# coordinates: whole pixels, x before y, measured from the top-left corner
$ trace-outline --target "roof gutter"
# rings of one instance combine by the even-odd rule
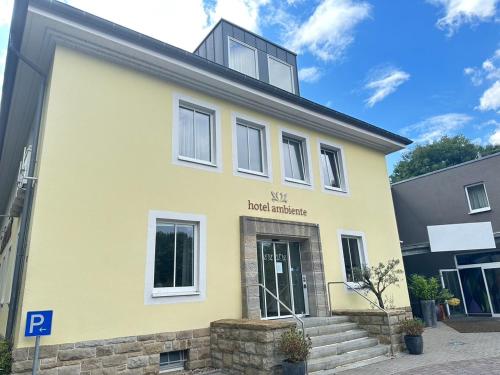
[[[11,294],[6,331],[6,337],[10,342],[14,342],[14,328],[18,312],[25,262],[28,236],[30,225],[34,191],[34,186],[37,179],[31,179],[27,181],[26,190],[26,196],[25,201],[21,215],[20,227],[18,237]],[[20,45],[21,38],[16,45],[13,40],[8,47],[8,56],[15,60],[16,69],[20,61],[30,67],[40,78],[40,83],[36,110],[34,118],[34,127],[33,131],[31,159],[29,165],[28,176],[33,176],[36,168],[37,157],[39,138],[41,129],[42,113],[45,96],[47,80],[47,74],[34,63],[21,54],[17,47]],[[26,18],[27,8],[27,3],[23,1],[26,6],[20,10],[16,8],[13,17],[13,25],[19,16],[23,19],[23,26]],[[15,6],[18,6],[22,1],[18,1]],[[18,11],[23,13],[18,16]],[[5,116],[8,118],[8,110]],[[12,96],[12,89],[9,96]]]

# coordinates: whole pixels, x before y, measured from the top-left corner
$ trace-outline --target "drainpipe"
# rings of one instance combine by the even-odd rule
[[[11,43],[8,48],[21,61],[31,68],[41,79],[36,110],[34,118],[34,132],[32,142],[32,150],[28,173],[29,177],[26,188],[26,196],[24,205],[22,211],[17,245],[13,279],[6,331],[6,337],[10,343],[14,343],[14,327],[17,317],[19,301],[26,255],[26,251],[33,199],[34,186],[36,179],[32,177],[35,170],[40,132],[41,128],[42,113],[47,79],[47,74],[34,63],[20,53]]]

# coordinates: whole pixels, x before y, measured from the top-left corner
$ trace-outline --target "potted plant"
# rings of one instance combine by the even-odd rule
[[[416,298],[420,300],[422,315],[426,327],[432,326],[433,327],[437,326],[436,300],[443,301],[454,296],[452,296],[447,289],[443,289],[439,284],[437,278],[433,277],[427,278],[421,275],[414,274],[410,276],[409,284],[409,288],[411,292]]]
[[[423,341],[422,334],[424,330],[424,326],[423,322],[419,319],[405,319],[401,324],[401,328],[404,334],[404,341],[407,348],[410,354],[418,355],[423,353]]]
[[[283,366],[283,374],[288,375],[306,375],[306,361],[312,346],[309,336],[305,336],[295,328],[293,328],[282,335],[279,341],[279,349],[286,357],[282,364]]]

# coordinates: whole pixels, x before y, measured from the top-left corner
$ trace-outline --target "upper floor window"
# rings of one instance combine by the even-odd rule
[[[471,185],[465,187],[469,208],[469,213],[475,213],[482,212],[490,210],[489,200],[488,199],[486,189],[484,183],[479,183]]]
[[[285,180],[291,182],[309,184],[311,180],[310,175],[309,157],[307,147],[307,142],[305,138],[293,135],[286,134],[282,134],[282,156]]]
[[[215,106],[201,102],[196,99],[174,95],[173,147],[172,148],[174,163],[195,166],[201,168],[220,171],[221,167],[220,144],[220,115],[218,110]]]
[[[228,45],[229,46],[228,51],[229,67],[242,73],[254,78],[258,78],[258,74],[257,51],[256,49],[232,38],[229,38]]]
[[[268,55],[269,80],[270,84],[278,87],[284,90],[294,93],[293,70],[292,66],[278,59]]]
[[[347,188],[346,178],[344,169],[342,151],[340,147],[338,147],[320,142],[319,146],[320,152],[321,171],[323,184],[324,189],[328,190],[346,192]]]

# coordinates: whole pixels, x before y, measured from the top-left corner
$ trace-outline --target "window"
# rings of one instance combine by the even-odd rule
[[[213,163],[213,158],[212,115],[206,112],[185,106],[179,106],[179,157],[210,163]]]
[[[465,187],[468,202],[469,206],[469,213],[475,213],[482,212],[490,210],[489,202],[488,199],[484,183],[481,183],[472,185]]]
[[[238,160],[238,170],[250,171],[260,173],[264,173],[263,158],[262,135],[262,129],[240,123],[237,123],[237,138]]]
[[[229,38],[228,44],[229,46],[228,52],[229,60],[229,67],[253,78],[258,78],[257,50],[254,48],[232,38]]]
[[[216,106],[199,101],[195,99],[177,95],[174,95],[173,144],[173,163],[180,164],[204,169],[221,171],[220,140],[220,113]]]
[[[308,141],[306,137],[282,131],[282,155],[283,173],[286,182],[310,185],[312,180],[311,175],[310,159],[309,152]]]
[[[320,142],[319,145],[320,152],[321,174],[324,190],[334,191],[347,192],[347,183],[344,168],[342,154],[342,150],[340,147]]]
[[[197,300],[204,298],[205,288],[205,254],[206,232],[206,221],[205,216],[156,211],[151,211],[149,217],[147,267],[146,276],[145,300],[147,304]]]
[[[269,83],[289,92],[294,93],[293,70],[292,66],[278,59],[268,55]]]
[[[368,265],[366,249],[364,238],[364,234],[359,232],[345,231],[339,231],[341,256],[343,262],[345,277],[345,282],[352,283],[357,287],[362,280],[357,270],[362,268]]]
[[[184,370],[185,366],[185,363],[187,359],[187,353],[186,349],[181,351],[174,351],[170,352],[160,353],[160,373],[167,372],[175,371]]]

